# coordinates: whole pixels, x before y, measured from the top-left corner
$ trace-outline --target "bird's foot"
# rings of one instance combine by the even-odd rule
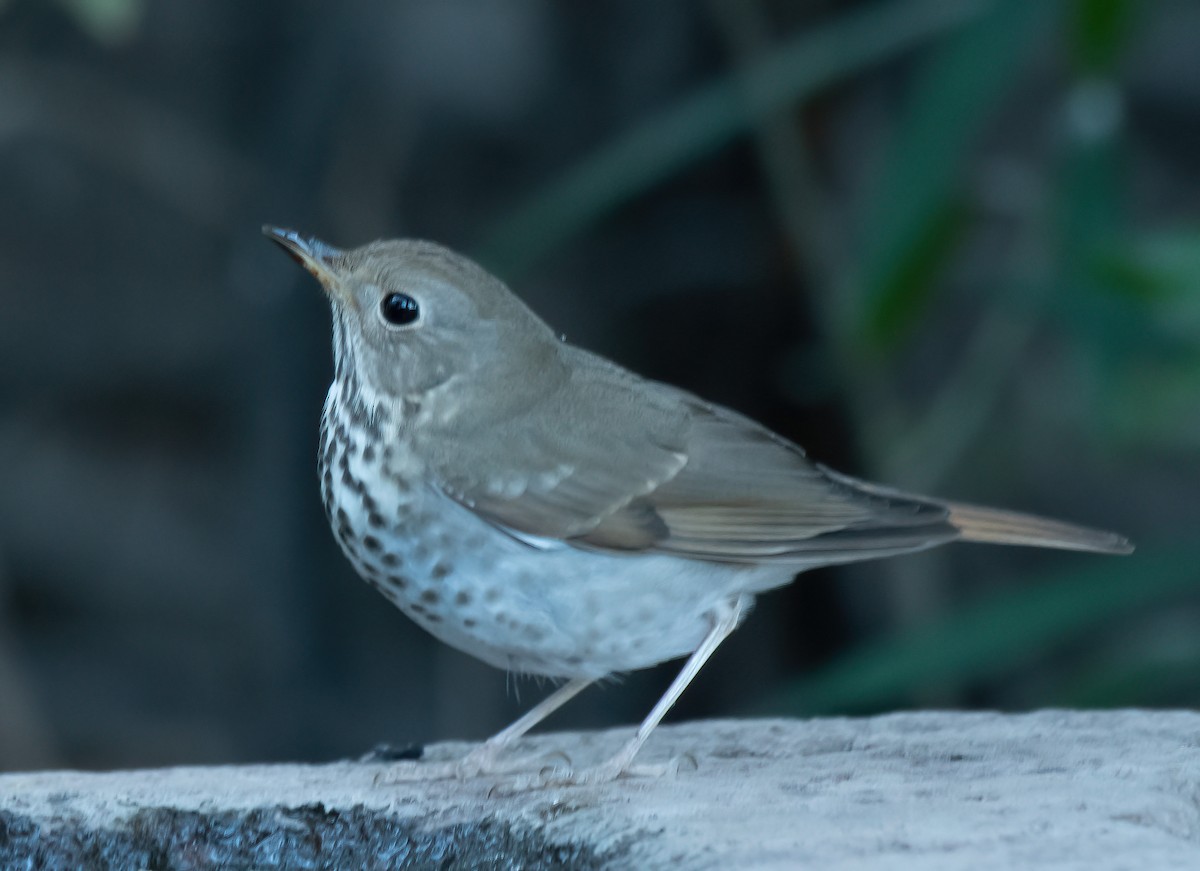
[[[698,765],[694,757],[689,754],[673,758],[664,763],[647,763],[634,765],[624,752],[599,764],[575,770],[569,764],[565,766],[546,765],[536,771],[521,775],[497,785],[493,792],[500,789],[505,793],[515,793],[551,787],[584,786],[602,785],[619,780],[655,780],[674,777],[682,770],[696,770]]]
[[[380,785],[437,780],[469,780],[482,777],[501,778],[492,790],[510,794],[550,787],[589,786],[605,784],[621,779],[655,780],[676,775],[682,770],[697,770],[697,760],[689,754],[675,757],[664,763],[632,764],[637,747],[630,745],[614,756],[596,765],[576,769],[568,755],[558,750],[548,755],[508,757],[504,754],[508,744],[484,742],[459,759],[422,761],[406,760],[395,762],[376,776],[375,784]]]
[[[405,760],[392,763],[375,775],[374,786],[386,786],[404,783],[450,779],[455,776],[453,762],[439,762]]]

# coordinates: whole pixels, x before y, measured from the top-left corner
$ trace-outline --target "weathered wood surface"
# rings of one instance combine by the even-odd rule
[[[1200,868],[1200,714],[1188,712],[1043,712],[1025,715],[920,713],[861,719],[718,721],[663,728],[654,734],[643,761],[688,760],[678,775],[659,779],[624,779],[605,786],[516,789],[504,777],[375,785],[379,763],[192,768],[104,773],[55,772],[0,775],[0,868],[200,869],[217,868],[648,868],[993,869],[1135,869]],[[580,765],[613,751],[629,732],[542,735],[522,743],[522,752],[546,755],[561,749]],[[444,758],[463,751],[462,744],[431,747],[428,755]]]

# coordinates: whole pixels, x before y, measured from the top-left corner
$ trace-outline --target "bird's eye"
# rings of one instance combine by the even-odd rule
[[[381,305],[381,314],[386,322],[395,326],[404,326],[412,324],[419,318],[420,310],[417,301],[409,295],[401,293],[391,293],[383,298]]]

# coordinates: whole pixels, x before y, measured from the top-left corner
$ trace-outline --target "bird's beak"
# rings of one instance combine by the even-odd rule
[[[315,277],[330,295],[335,295],[340,299],[347,296],[342,288],[334,261],[343,255],[343,251],[314,237],[302,235],[298,232],[265,224],[262,229],[264,235],[280,246],[287,254]]]

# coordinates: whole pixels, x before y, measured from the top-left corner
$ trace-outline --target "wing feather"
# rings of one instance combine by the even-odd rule
[[[497,526],[539,538],[557,538],[578,547],[611,552],[657,552],[713,561],[840,562],[917,549],[957,537],[944,506],[928,500],[868,491],[808,460],[800,448],[742,416],[671,387],[641,379],[600,358],[563,345],[565,354],[581,355],[555,389],[544,390],[516,414],[494,415],[440,429],[424,427],[421,450],[442,490]]]

